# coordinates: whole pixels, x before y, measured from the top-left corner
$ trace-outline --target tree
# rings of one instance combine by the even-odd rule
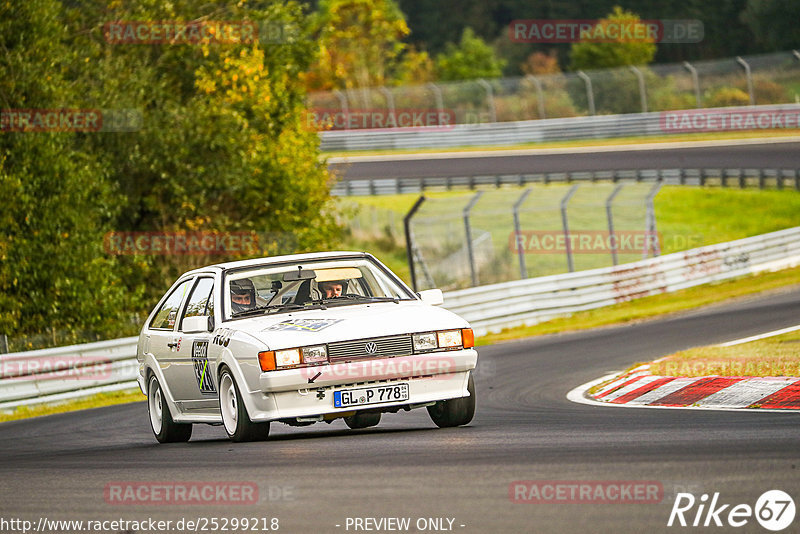
[[[741,14],[742,21],[750,28],[758,42],[773,50],[783,50],[796,48],[800,42],[800,29],[797,23],[800,18],[800,4],[795,0],[748,0],[746,9]]]
[[[12,336],[55,329],[117,335],[134,333],[135,326],[123,318],[148,311],[172,279],[187,268],[246,256],[115,256],[104,251],[104,235],[109,231],[251,231],[272,236],[266,254],[330,248],[340,232],[333,216],[327,168],[318,158],[319,136],[304,127],[305,95],[300,77],[314,57],[314,42],[303,36],[307,22],[300,6],[293,1],[252,8],[214,2],[199,6],[190,0],[112,4],[102,0],[87,0],[78,7],[52,0],[32,0],[0,5],[0,109],[31,108],[131,108],[143,111],[142,127],[133,132],[3,132],[0,136],[0,182],[5,198],[0,213],[0,332]],[[287,38],[279,42],[126,45],[106,42],[103,33],[104,21],[250,21],[288,27]]]
[[[49,332],[52,338],[66,330],[84,329],[99,332],[118,332],[126,310],[136,303],[136,290],[127,291],[120,283],[115,258],[102,254],[103,233],[110,230],[121,199],[108,179],[108,173],[97,155],[79,150],[89,136],[106,134],[70,132],[5,131],[0,136],[0,188],[3,192],[0,214],[0,333],[9,334],[13,343],[20,334]],[[17,3],[12,15],[8,2],[0,10],[0,90],[0,110],[70,108],[79,107],[80,89],[72,84],[68,74],[75,69],[80,54],[64,45],[70,34],[62,23],[63,15],[60,3],[53,0],[32,0]]]
[[[624,39],[619,37],[608,42],[594,42],[590,40],[583,40],[573,44],[571,48],[571,66],[573,70],[581,70],[611,68],[633,65],[646,65],[652,61],[656,52],[656,46],[653,39]],[[640,17],[633,12],[625,11],[617,5],[607,17],[600,20],[590,32],[605,35],[614,35],[605,30],[612,26],[634,25],[641,22]]]
[[[472,80],[478,78],[496,78],[501,76],[505,61],[496,57],[494,50],[484,41],[474,33],[472,29],[466,27],[457,46],[449,42],[444,51],[436,57],[436,66],[439,79],[444,81],[459,80]]]
[[[319,5],[314,24],[314,32],[320,51],[318,58],[306,76],[306,84],[309,90],[327,90],[360,87],[372,87],[386,84],[392,72],[399,62],[399,58],[406,45],[401,40],[410,33],[404,16],[393,0],[322,0]]]

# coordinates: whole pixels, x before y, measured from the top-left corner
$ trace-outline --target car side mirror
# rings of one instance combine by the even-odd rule
[[[207,316],[193,316],[191,317],[185,317],[182,326],[182,332],[187,333],[207,332],[211,330],[210,326],[211,324],[211,317]]]
[[[424,290],[417,293],[419,297],[424,303],[435,306],[442,305],[444,301],[443,296],[441,289],[431,289],[427,290]]]

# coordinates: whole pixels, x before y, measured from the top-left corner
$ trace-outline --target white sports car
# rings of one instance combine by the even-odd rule
[[[265,440],[272,420],[299,426],[342,418],[351,429],[378,425],[382,413],[426,407],[433,422],[441,428],[469,424],[475,411],[475,390],[471,373],[477,363],[473,332],[465,320],[441,307],[443,294],[437,289],[415,293],[370,253],[332,252],[255,259],[214,265],[187,272],[174,283],[149,316],[140,334],[137,350],[140,389],[147,395],[151,426],[159,443],[189,440],[193,423],[222,424],[232,441]]]

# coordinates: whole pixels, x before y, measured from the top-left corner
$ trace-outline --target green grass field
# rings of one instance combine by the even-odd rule
[[[654,204],[662,254],[748,237],[800,225],[800,194],[792,190],[731,189],[715,187],[664,186],[656,197]],[[414,220],[415,242],[432,267],[449,256],[454,259],[433,275],[433,284],[445,290],[466,287],[469,278],[461,271],[456,281],[445,271],[466,268],[465,258],[458,259],[457,253],[466,241],[462,210],[476,192],[470,191],[426,192],[426,199]],[[404,244],[402,218],[420,195],[405,194],[370,197],[346,197],[339,202],[358,209],[346,247],[372,251],[406,281],[410,279]],[[519,258],[513,248],[511,207],[523,190],[518,188],[489,189],[473,208],[470,221],[473,234],[487,236],[484,250],[488,258],[479,267],[479,284],[519,279]],[[562,227],[558,204],[570,186],[561,184],[531,186],[532,192],[522,206],[520,221],[523,230],[549,231],[559,235]],[[606,231],[608,225],[603,202],[613,189],[613,184],[581,184],[568,204],[570,230]],[[644,230],[645,213],[643,200],[652,185],[632,184],[623,188],[615,200],[613,215],[616,231],[640,232]],[[562,253],[538,253],[529,251],[524,256],[528,278],[567,272],[566,256]],[[612,265],[610,252],[574,253],[574,269],[581,270]],[[642,252],[618,255],[619,263],[641,260]]]
[[[650,371],[653,375],[668,376],[686,376],[690,377],[709,376],[788,376],[795,377],[800,376],[800,330],[789,333],[728,347],[716,346],[707,346],[694,348],[679,352],[651,364]]]

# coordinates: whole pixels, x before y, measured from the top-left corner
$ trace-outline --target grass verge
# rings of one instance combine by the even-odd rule
[[[539,335],[566,332],[634,322],[683,311],[740,297],[749,296],[782,288],[800,285],[800,267],[771,273],[767,273],[684,289],[680,291],[651,296],[607,307],[576,313],[569,317],[556,319],[530,326],[506,329],[498,333],[485,335],[476,339],[477,345],[485,345]]]
[[[124,390],[115,392],[101,393],[82,399],[53,404],[30,406],[21,406],[8,413],[0,412],[0,422],[10,421],[87,409],[134,402],[140,402],[147,399],[138,389],[133,390]]]
[[[679,352],[651,364],[650,371],[653,375],[666,376],[682,376],[691,377],[714,376],[795,377],[800,376],[800,330],[772,337],[728,347],[716,346],[707,346],[694,348]]]

